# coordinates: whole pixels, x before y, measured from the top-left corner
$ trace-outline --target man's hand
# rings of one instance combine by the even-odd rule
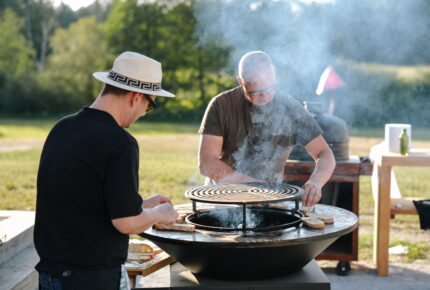
[[[324,184],[328,181],[334,169],[336,164],[333,153],[321,135],[319,135],[306,145],[305,144],[305,148],[308,152],[314,159],[316,161],[315,168],[311,176],[308,180],[303,187],[305,192],[302,198],[302,203],[306,206],[310,206],[316,204],[320,200],[321,196],[321,189]]]
[[[174,208],[170,203],[164,203],[158,205],[153,208],[157,213],[157,223],[164,224],[170,224],[175,222],[178,216],[178,214]]]
[[[167,203],[173,206],[173,205],[170,199],[164,196],[160,195],[154,195],[142,201],[142,208],[153,208],[158,205],[162,204]]]
[[[321,186],[311,181],[307,181],[303,186],[304,190],[304,193],[302,197],[302,204],[306,206],[311,206],[315,204],[320,200],[321,196]]]

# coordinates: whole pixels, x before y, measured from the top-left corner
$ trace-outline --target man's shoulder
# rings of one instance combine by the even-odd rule
[[[219,94],[212,98],[212,101],[221,102],[229,102],[238,100],[242,97],[240,87],[236,87],[236,88],[231,89],[223,92]]]
[[[62,131],[63,133],[80,131],[82,135],[87,135],[89,142],[92,138],[100,140],[103,140],[111,144],[123,145],[131,143],[137,145],[136,139],[127,131],[119,126],[113,118],[105,112],[90,110],[85,108],[75,113],[67,116],[59,120],[53,128],[52,131]]]
[[[276,94],[278,101],[283,105],[289,108],[299,108],[297,107],[303,108],[303,106],[299,100],[290,95],[286,93],[281,91],[277,91]]]

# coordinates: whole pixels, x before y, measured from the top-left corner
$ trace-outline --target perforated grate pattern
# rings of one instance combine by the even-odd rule
[[[196,187],[190,189],[185,193],[185,197],[196,201],[214,203],[253,203],[276,202],[296,199],[303,194],[303,190],[299,187],[287,184],[263,183],[231,183],[227,184],[221,184]]]

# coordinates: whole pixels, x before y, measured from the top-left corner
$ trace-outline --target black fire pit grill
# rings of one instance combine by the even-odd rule
[[[299,205],[298,200],[303,194],[302,188],[284,183],[282,184],[254,182],[240,183],[220,184],[196,187],[186,190],[185,197],[192,200],[194,214],[188,217],[186,221],[200,229],[217,230],[237,230],[238,226],[233,222],[230,226],[226,226],[226,220],[231,220],[235,221],[239,215],[237,208],[217,209],[217,214],[213,211],[205,212],[196,211],[196,202],[236,205],[241,205],[242,209],[240,226],[243,231],[262,231],[275,230],[300,225],[302,214],[298,212]],[[266,205],[270,203],[275,203],[289,200],[295,200],[295,206],[291,209],[284,210],[263,208],[249,208],[250,205]],[[248,220],[250,213],[255,218],[262,220],[259,226],[250,227]],[[272,225],[267,225],[274,220],[279,221]],[[223,221],[221,217],[225,217]]]
[[[197,274],[224,279],[255,279],[286,275],[300,270],[339,237],[353,231],[358,226],[358,219],[356,215],[344,209],[327,205],[317,204],[314,212],[327,214],[334,217],[334,223],[325,225],[325,229],[312,229],[301,226],[297,226],[269,231],[243,231],[240,227],[236,230],[219,230],[201,229],[197,227],[195,232],[165,231],[151,228],[139,235],[152,241],[192,272]],[[239,205],[205,205],[205,212],[234,211],[242,212],[242,201],[238,201]],[[180,205],[176,207],[190,209],[194,207],[194,215],[198,214],[195,203]],[[266,209],[271,214],[275,211],[277,216],[279,210],[261,207],[260,209],[263,216]],[[290,196],[294,200],[283,202],[290,207],[296,207],[296,200]],[[302,195],[301,191],[292,195]],[[258,207],[251,206],[251,211]],[[257,203],[263,203],[267,201],[261,200]],[[215,217],[214,224],[218,223]],[[219,215],[221,220],[223,215]]]

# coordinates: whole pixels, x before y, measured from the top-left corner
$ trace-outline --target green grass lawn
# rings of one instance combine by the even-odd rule
[[[190,186],[202,184],[204,178],[199,173],[197,166],[198,136],[197,132],[199,123],[176,124],[139,121],[128,129],[138,140],[140,148],[140,192],[144,198],[157,193],[165,195],[172,199],[175,204],[186,202],[184,195],[185,190]],[[36,175],[43,142],[55,120],[0,120],[0,210],[34,210],[36,193]],[[401,244],[409,249],[409,254],[403,258],[389,256],[391,260],[414,261],[419,259],[430,263],[429,235],[419,229],[418,216],[397,216],[391,223],[390,246]],[[372,259],[373,229],[373,197],[371,191],[370,177],[363,175],[360,179],[360,217],[359,260],[368,260]],[[418,196],[430,198],[430,168],[406,167],[394,168],[402,196]],[[377,129],[351,129],[350,154],[364,156],[369,154],[370,147],[379,143],[383,140],[383,128]],[[414,146],[430,148],[430,129],[413,129]],[[29,143],[32,149],[15,151],[7,151],[1,149],[7,146],[11,150],[16,144]]]

